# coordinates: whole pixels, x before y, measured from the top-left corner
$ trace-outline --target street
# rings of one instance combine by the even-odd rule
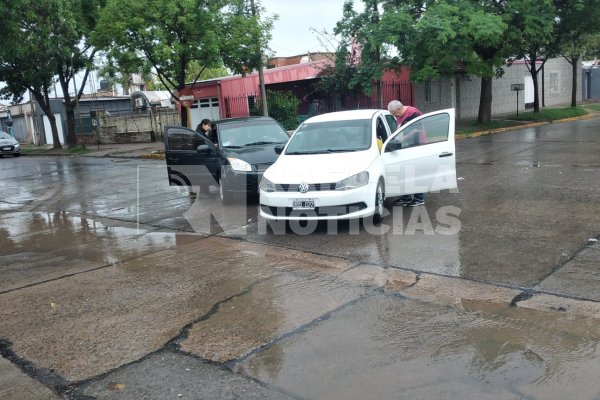
[[[531,127],[456,142],[458,191],[426,194],[424,207],[405,208],[391,204],[381,226],[358,221],[335,224],[293,225],[285,230],[259,219],[257,201],[221,207],[218,193],[192,195],[168,184],[165,161],[127,158],[25,156],[0,160],[0,399],[70,398],[75,399],[398,399],[470,399],[600,399],[600,204],[600,118]]]

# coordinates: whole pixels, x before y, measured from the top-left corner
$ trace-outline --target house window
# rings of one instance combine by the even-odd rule
[[[427,80],[424,85],[425,91],[425,101],[429,103],[439,103],[441,100],[441,87],[440,80]]]
[[[200,108],[218,107],[219,106],[219,102],[218,98],[204,98],[199,100],[199,104]]]
[[[549,72],[548,77],[549,77],[548,82],[548,89],[550,93],[556,93],[560,91],[560,86],[559,73],[557,72]]]

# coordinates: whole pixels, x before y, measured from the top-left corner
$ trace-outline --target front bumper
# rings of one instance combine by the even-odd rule
[[[223,190],[228,192],[237,193],[258,194],[258,189],[260,180],[262,177],[262,172],[250,171],[252,172],[234,171],[228,166],[223,168],[221,175],[221,183],[223,186]]]
[[[360,188],[344,191],[317,191],[305,193],[293,192],[268,192],[260,191],[260,217],[270,220],[305,221],[310,220],[343,220],[368,217],[373,215],[375,211],[375,194],[377,183],[370,183]],[[313,199],[315,203],[315,209],[296,209],[292,207],[293,200],[308,200]]]
[[[0,155],[9,154],[20,154],[20,146],[10,145],[0,145]]]

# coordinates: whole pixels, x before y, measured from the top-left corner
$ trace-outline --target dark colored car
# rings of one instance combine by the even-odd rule
[[[221,201],[226,204],[232,202],[237,195],[258,194],[258,185],[263,173],[278,157],[275,147],[283,148],[289,137],[285,129],[276,121],[269,117],[248,117],[215,121],[215,128],[210,136],[213,141],[201,134],[185,127],[169,126],[165,127],[163,135],[165,146],[167,168],[170,185],[185,186],[199,186],[201,191],[207,191],[209,185],[219,186]]]
[[[17,157],[21,155],[19,142],[9,134],[0,130],[0,156],[7,154],[14,155],[12,156]]]

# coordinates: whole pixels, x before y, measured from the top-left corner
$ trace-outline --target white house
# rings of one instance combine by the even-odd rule
[[[457,109],[457,119],[476,119],[478,114],[481,85],[481,77],[470,75],[458,74],[452,78],[444,78],[424,83],[415,84],[415,104],[423,113],[452,107]],[[505,67],[505,72],[502,77],[494,79],[492,93],[492,116],[516,113],[518,107],[519,112],[524,111],[534,100],[534,91],[532,77],[523,61]],[[566,104],[570,104],[571,99],[572,75],[572,66],[563,58],[554,58],[547,61],[538,75],[540,107]],[[578,73],[577,82],[577,99],[581,98],[581,62],[577,68]],[[511,84],[524,84],[524,90],[519,92],[517,101],[517,92],[511,90]]]

